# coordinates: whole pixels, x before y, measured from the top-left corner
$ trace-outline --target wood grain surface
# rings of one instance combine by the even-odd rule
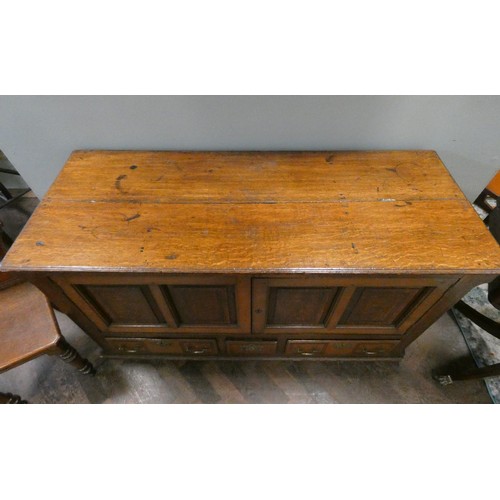
[[[2,269],[16,271],[90,271],[200,273],[350,272],[461,273],[500,274],[500,250],[434,151],[336,152],[193,152],[75,151],[47,195],[4,260]]]
[[[399,270],[421,272],[462,272],[500,273],[500,252],[496,243],[466,201],[441,200],[438,204],[432,201],[396,202],[368,202],[277,204],[183,204],[77,203],[58,201],[43,202],[4,260],[3,267],[9,270],[64,270],[182,272],[226,272],[348,271],[393,272]]]
[[[434,151],[333,152],[188,152],[74,151],[47,195],[48,199],[58,200],[178,203],[243,203],[360,201],[442,199],[465,199]]]

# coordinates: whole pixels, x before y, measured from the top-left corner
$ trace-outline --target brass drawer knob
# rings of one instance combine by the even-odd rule
[[[250,352],[262,351],[262,346],[255,345],[251,344],[252,345],[242,345],[240,350]]]
[[[122,346],[118,346],[118,350],[120,351],[124,351],[130,353],[134,353],[138,351],[138,349],[136,348],[130,348],[126,346],[120,345]]]
[[[381,355],[385,353],[386,352],[382,349],[377,349],[373,350],[363,349],[363,354],[370,355]]]

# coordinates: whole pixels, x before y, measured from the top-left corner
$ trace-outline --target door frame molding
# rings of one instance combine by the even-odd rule
[[[253,278],[252,283],[252,334],[271,334],[275,335],[280,333],[299,334],[303,331],[308,333],[327,334],[364,334],[397,335],[402,336],[409,327],[441,298],[449,287],[455,282],[457,278],[436,276],[422,277],[403,277],[399,276],[389,277],[367,277],[357,276],[341,277],[331,276],[327,277],[323,276],[291,277]],[[275,287],[290,287],[294,288],[321,287],[341,288],[335,297],[324,326],[299,325],[289,326],[285,325],[267,326],[269,295],[269,289]],[[348,307],[355,293],[358,288],[429,288],[429,292],[418,298],[398,324],[394,326],[356,325],[350,326],[338,324]]]
[[[59,286],[70,299],[94,324],[99,330],[109,336],[117,335],[125,333],[193,333],[200,334],[211,333],[244,334],[249,335],[251,331],[251,280],[249,276],[239,275],[215,275],[211,276],[199,275],[174,276],[168,275],[131,275],[111,274],[102,275],[79,273],[65,273],[53,277],[54,282]],[[175,316],[175,309],[161,289],[161,285],[216,286],[234,286],[235,295],[236,325],[193,325],[185,326],[181,325]],[[110,324],[77,287],[86,285],[115,286],[129,286],[148,287],[155,306],[161,313],[165,320],[165,324],[151,325],[117,324]]]

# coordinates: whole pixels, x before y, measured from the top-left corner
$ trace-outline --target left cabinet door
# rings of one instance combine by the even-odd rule
[[[111,334],[176,332],[181,333],[250,333],[250,278],[235,276],[172,276],[150,275],[141,276],[121,275],[94,275],[73,274],[53,278],[75,304],[100,330]]]

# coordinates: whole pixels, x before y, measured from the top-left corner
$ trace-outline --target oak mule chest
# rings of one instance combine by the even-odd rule
[[[434,151],[316,152],[187,152],[153,151],[75,151],[2,263],[3,270],[21,273],[45,292],[57,308],[66,313],[103,348],[103,354],[179,358],[306,358],[395,359],[402,357],[407,346],[471,288],[500,274],[500,250]]]

